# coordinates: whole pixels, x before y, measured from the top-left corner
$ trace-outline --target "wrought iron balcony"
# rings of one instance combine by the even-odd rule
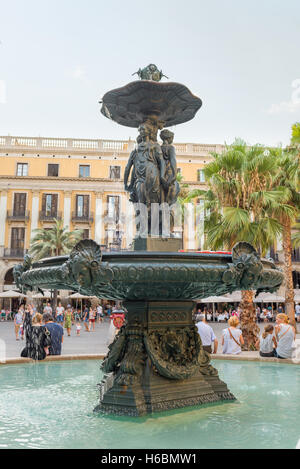
[[[27,255],[28,251],[28,250],[23,249],[11,248],[4,248],[3,255],[4,258],[17,259],[23,259],[26,253]]]
[[[94,217],[93,213],[85,214],[78,214],[77,212],[73,212],[72,215],[72,222],[77,223],[89,223],[89,224],[93,223],[94,219]]]
[[[53,222],[55,219],[60,220],[62,219],[62,212],[56,212],[50,213],[46,211],[40,211],[39,216],[39,220],[42,222]]]
[[[12,221],[21,221],[28,222],[30,218],[30,212],[28,211],[22,211],[24,212],[12,210],[8,210],[7,213],[7,219],[9,222]]]

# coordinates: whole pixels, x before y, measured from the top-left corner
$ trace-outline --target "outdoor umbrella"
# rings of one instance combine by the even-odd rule
[[[281,296],[277,296],[276,294],[268,293],[262,293],[258,295],[254,300],[255,303],[281,303],[285,302],[285,298]]]
[[[0,298],[24,298],[27,296],[15,291],[9,290],[11,291],[5,291],[7,292],[0,293]]]
[[[0,298],[9,298],[10,300],[10,312],[12,309],[12,298],[24,298],[27,296],[15,291],[9,290],[11,291],[5,291],[7,292],[0,293]]]
[[[70,296],[69,297],[69,298],[76,299],[86,299],[91,298],[91,297],[83,295],[79,293],[76,293]]]
[[[45,291],[44,294],[40,293],[33,295],[32,298],[36,299],[40,299],[51,298],[51,292],[49,291]]]
[[[229,299],[227,297],[223,296],[213,296],[209,297],[202,299],[201,300],[202,303],[228,303],[229,301]]]
[[[91,297],[83,295],[79,293],[74,293],[73,295],[69,296],[69,298],[76,299],[76,310],[78,306],[78,301],[80,298],[81,302],[81,312],[83,308],[82,300],[84,299],[88,299],[91,298]]]
[[[238,303],[242,301],[242,296],[241,291],[236,291],[227,295],[227,301],[230,303]]]
[[[215,312],[215,303],[228,303],[229,301],[227,297],[223,296],[212,296],[207,298],[201,299],[202,304],[203,303],[212,303],[213,305],[213,315]]]

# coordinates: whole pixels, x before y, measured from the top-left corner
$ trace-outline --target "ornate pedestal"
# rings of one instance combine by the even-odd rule
[[[134,240],[134,251],[162,252],[177,252],[183,249],[183,242],[181,238],[174,238],[176,237],[168,238],[161,238],[163,237],[153,238],[149,237],[147,238],[138,238]]]
[[[164,411],[179,408],[235,399],[226,386],[219,378],[217,371],[210,364],[210,357],[203,349],[198,332],[192,321],[192,314],[193,302],[142,302],[129,302],[125,304],[128,311],[126,324],[110,347],[110,351],[103,365],[103,370],[107,374],[100,386],[101,396],[101,403],[95,410],[107,414],[140,416],[159,411]]]

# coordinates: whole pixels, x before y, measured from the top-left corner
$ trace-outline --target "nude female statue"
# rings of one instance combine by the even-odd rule
[[[163,187],[163,194],[164,202],[168,203],[170,206],[176,203],[180,190],[180,186],[176,179],[177,175],[177,167],[175,147],[172,145],[174,137],[174,133],[170,132],[171,131],[164,129],[160,134],[160,138],[162,139],[163,143],[161,147],[162,149],[163,157],[165,161],[165,173],[161,180]]]
[[[140,134],[137,140],[138,144],[137,148],[131,153],[128,163],[126,167],[124,176],[125,190],[130,192],[130,199],[132,202],[145,204],[149,210],[152,203],[161,203],[161,180],[165,173],[165,164],[160,146],[157,142],[153,141],[152,129],[148,125],[144,124],[139,127]],[[129,176],[132,171],[130,184],[128,184]]]

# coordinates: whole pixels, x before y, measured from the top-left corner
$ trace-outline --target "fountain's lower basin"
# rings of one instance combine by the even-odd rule
[[[239,448],[276,449],[295,448],[300,437],[299,419],[300,409],[300,402],[298,398],[298,387],[299,371],[297,365],[291,365],[217,360],[213,362],[223,380],[226,381],[237,398],[236,402],[214,406],[194,407],[179,411],[171,411],[142,418],[106,417],[92,412],[98,400],[97,384],[103,377],[99,361],[88,361],[54,362],[20,365],[0,366],[1,391],[0,396],[0,448],[18,449],[23,448],[110,449],[119,448],[166,449]]]
[[[172,252],[127,252],[103,254],[98,244],[91,240],[80,241],[68,257],[57,257],[32,264],[30,258],[26,258],[23,265],[14,267],[15,283],[24,291],[40,288],[76,290],[84,294],[106,299],[123,300],[127,310],[126,323],[111,346],[102,368],[109,377],[102,383],[100,403],[96,410],[110,414],[137,416],[189,406],[224,401],[235,400],[225,383],[219,379],[217,370],[210,365],[210,356],[204,351],[199,334],[192,320],[193,300],[240,290],[275,291],[283,282],[283,275],[271,261],[261,260],[254,248],[247,243],[238,243],[233,249],[232,254],[200,254]]]

